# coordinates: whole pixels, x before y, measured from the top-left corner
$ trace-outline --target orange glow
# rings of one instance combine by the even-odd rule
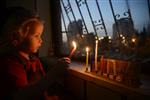
[[[75,41],[72,41],[72,44],[75,50],[77,48],[76,43]]]
[[[136,41],[136,39],[134,38],[132,38],[132,42],[135,43]]]
[[[71,58],[77,47],[76,42],[74,41],[72,41],[72,44],[74,48],[72,49],[70,54],[69,57],[70,58]]]
[[[89,50],[88,46],[87,48],[86,46],[86,52],[90,51]]]

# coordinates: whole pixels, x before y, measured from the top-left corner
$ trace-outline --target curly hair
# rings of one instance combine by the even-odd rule
[[[29,10],[22,7],[11,7],[7,8],[2,11],[1,10],[0,16],[0,20],[1,18],[0,23],[0,49],[3,49],[1,50],[0,51],[1,54],[1,51],[5,52],[7,51],[14,46],[13,44],[14,40],[16,40],[20,42],[22,42],[27,35],[28,33],[28,26],[27,26],[28,24],[33,22],[38,21],[42,23],[42,21],[38,15],[37,17],[37,14],[33,12],[29,11]]]

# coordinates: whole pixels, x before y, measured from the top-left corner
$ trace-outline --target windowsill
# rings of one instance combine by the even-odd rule
[[[150,96],[150,80],[148,79],[141,78],[141,81],[142,85],[140,87],[136,88],[130,86],[130,87],[128,86],[115,81],[112,81],[108,79],[101,77],[97,75],[95,75],[89,72],[85,72],[85,63],[76,62],[72,62],[70,65],[69,70],[69,74],[76,76],[86,81],[91,82],[104,87],[110,89],[119,93],[127,94],[128,95],[133,95],[131,94],[138,95],[143,95]]]

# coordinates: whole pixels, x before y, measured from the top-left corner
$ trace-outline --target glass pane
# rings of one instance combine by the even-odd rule
[[[64,44],[63,53],[69,55],[73,47],[71,43],[75,40],[77,44],[77,48],[74,53],[74,56],[80,57],[85,56],[85,48],[88,46],[90,49],[90,54],[94,56],[95,50],[95,42],[97,38],[98,40],[98,56],[104,55],[104,57],[110,58],[123,59],[127,60],[128,59],[144,59],[150,56],[150,17],[148,4],[148,0],[61,0],[61,8],[62,12],[61,21],[63,41]]]

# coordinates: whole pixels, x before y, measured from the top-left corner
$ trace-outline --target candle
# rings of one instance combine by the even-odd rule
[[[88,71],[88,62],[89,56],[88,58],[89,54],[89,49],[90,48],[86,47],[86,63],[85,67],[86,65],[85,71]]]
[[[69,58],[71,58],[73,54],[76,49],[77,48],[76,43],[75,41],[72,41],[72,44],[74,48],[72,49],[70,55],[69,53]]]
[[[95,44],[96,42],[95,47],[95,71],[97,71],[97,61],[98,49],[98,40],[96,40]]]
[[[114,60],[112,60],[113,66],[113,71],[115,77],[116,75],[116,61]]]
[[[102,55],[100,59],[100,70],[102,74],[104,71],[104,66],[105,68],[104,63],[104,56]]]
[[[109,74],[109,70],[110,64],[110,59],[107,59],[107,74]]]

